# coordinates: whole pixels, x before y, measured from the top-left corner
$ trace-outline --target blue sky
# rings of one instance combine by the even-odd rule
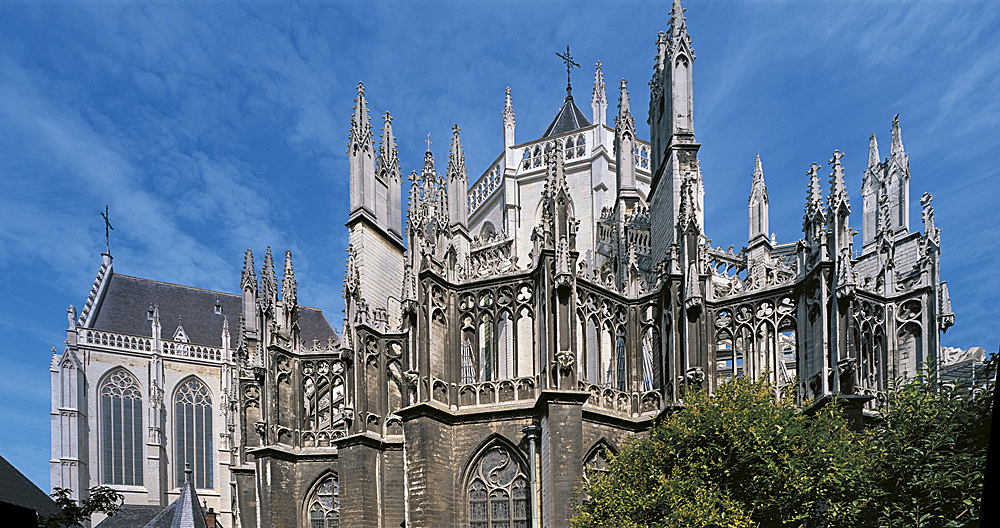
[[[613,117],[618,79],[627,77],[640,136],[649,137],[645,120],[656,33],[667,28],[669,2],[362,3],[98,2],[5,2],[0,5],[0,301],[0,453],[42,488],[48,490],[50,348],[63,346],[67,304],[83,305],[104,250],[103,207],[110,206],[116,272],[223,291],[237,291],[244,249],[292,249],[301,303],[322,308],[334,327],[340,327],[348,197],[346,144],[355,85],[363,80],[377,130],[382,112],[391,111],[404,174],[421,166],[427,132],[438,160],[445,159],[451,124],[459,123],[472,180],[501,153],[504,88],[511,86],[519,142],[539,137],[563,101],[565,70],[555,54],[568,44],[582,68],[573,73],[576,101],[588,115],[594,63],[602,60]],[[1000,4],[993,2],[752,2],[690,0],[685,4],[694,50],[695,127],[706,190],[706,225],[715,245],[746,244],[746,209],[755,152],[761,154],[770,200],[770,225],[780,243],[799,239],[809,163],[825,163],[835,148],[843,152],[855,228],[860,229],[859,189],[871,132],[877,134],[884,157],[888,154],[892,116],[898,113],[911,168],[911,229],[920,229],[918,197],[931,191],[943,242],[941,278],[948,281],[957,321],[944,337],[946,346],[998,348],[1000,232],[998,146],[1000,135]]]

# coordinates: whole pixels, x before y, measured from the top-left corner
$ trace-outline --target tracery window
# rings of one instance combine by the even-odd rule
[[[585,140],[585,135],[581,134],[577,136],[576,144],[577,146],[577,156],[583,156],[585,152],[586,138]]]
[[[619,328],[616,342],[617,358],[616,375],[617,373],[617,390],[622,391],[627,391],[626,372],[626,354],[625,333],[623,328]]]
[[[308,509],[309,528],[337,528],[339,524],[339,482],[336,476],[330,476],[321,482],[307,503]]]
[[[119,369],[106,378],[100,389],[100,403],[102,483],[114,485],[132,485],[141,486],[143,482],[142,399],[140,386],[134,376],[123,369]]]
[[[213,488],[213,478],[212,403],[211,395],[206,385],[197,379],[192,378],[180,385],[174,399],[175,459],[175,477],[178,484],[184,482],[184,472],[186,465],[190,464],[193,472],[195,487],[203,489]]]
[[[509,451],[505,447],[497,446],[488,450],[474,466],[471,481],[468,487],[469,513],[469,528],[527,528],[530,523],[530,505],[528,482],[523,468]]]

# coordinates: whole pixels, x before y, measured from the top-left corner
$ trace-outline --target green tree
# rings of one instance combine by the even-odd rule
[[[804,416],[788,395],[776,401],[774,387],[765,382],[740,378],[724,384],[712,395],[696,392],[685,397],[685,406],[654,425],[646,439],[635,439],[618,456],[610,457],[608,473],[593,473],[583,492],[590,498],[578,505],[578,514],[572,521],[573,527],[748,527],[795,526],[853,527],[870,524],[874,514],[874,485],[870,475],[871,461],[878,451],[867,434],[850,431],[843,416],[831,405],[811,417]]]
[[[934,386],[927,372],[893,390],[883,414],[884,421],[872,429],[871,433],[880,449],[876,470],[879,484],[878,500],[881,511],[881,526],[943,528],[977,525],[980,516],[987,450],[989,443],[994,384],[998,355],[993,355],[974,379]]]
[[[110,487],[100,486],[89,489],[88,497],[78,502],[71,498],[72,490],[59,487],[55,487],[50,495],[61,509],[60,513],[39,519],[39,528],[66,528],[81,527],[91,519],[91,515],[95,513],[102,513],[111,516],[120,509],[124,499],[122,495]]]

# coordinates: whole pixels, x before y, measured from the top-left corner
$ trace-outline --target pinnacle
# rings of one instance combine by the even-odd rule
[[[597,61],[596,66],[593,90],[592,95],[592,100],[593,104],[598,104],[598,105],[606,103],[605,84],[603,80],[602,65],[601,61]]]
[[[876,137],[876,136],[873,132],[870,137],[869,155],[868,164],[868,169],[870,170],[875,168],[879,163],[880,159]]]
[[[892,139],[890,155],[892,157],[903,154],[904,150],[901,139],[901,135],[898,118],[900,114],[896,114],[893,119],[892,128]]]
[[[759,153],[757,153],[756,156],[754,174],[753,174],[755,183],[758,179],[763,182],[763,174],[761,161]]]
[[[619,110],[619,114],[625,116],[623,115],[629,114],[629,96],[627,88],[627,79],[622,78],[620,84]]]

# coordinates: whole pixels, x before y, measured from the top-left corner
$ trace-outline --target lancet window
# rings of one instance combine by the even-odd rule
[[[466,384],[500,380],[533,375],[534,334],[533,323],[532,288],[527,284],[503,285],[497,288],[465,293],[460,296],[461,346],[461,382]]]
[[[197,488],[207,489],[213,487],[213,464],[212,399],[207,386],[199,380],[192,378],[180,385],[175,394],[174,403],[175,453],[175,478],[178,485],[184,481],[184,472],[186,465],[190,465],[193,471],[194,483]]]
[[[303,429],[320,431],[332,429],[342,422],[342,413],[344,406],[345,389],[342,375],[343,368],[339,362],[328,360],[318,360],[302,362],[303,394]]]
[[[886,350],[885,311],[882,304],[861,299],[854,305],[854,341],[859,353],[857,369],[856,391],[863,394],[873,395],[880,399],[884,396],[885,384],[888,375],[883,369],[887,363]],[[905,320],[910,319],[908,310],[901,310],[900,319]],[[900,343],[900,351],[904,350],[906,343]],[[920,304],[916,304],[918,314]]]
[[[469,524],[469,528],[525,528],[529,527],[531,514],[528,481],[524,469],[517,458],[504,446],[497,446],[489,449],[472,467],[470,482],[467,489]]]
[[[117,369],[103,381],[100,391],[100,403],[102,484],[142,486],[143,476],[142,393],[136,378],[124,369]]]
[[[629,345],[626,335],[627,315],[624,307],[581,288],[577,294],[578,317],[581,335],[578,340],[579,358],[582,364],[578,371],[587,382],[621,390],[628,390],[629,379],[627,358],[629,353]]]
[[[308,528],[339,528],[339,515],[340,511],[339,494],[339,482],[337,476],[333,475],[321,481],[307,502]]]
[[[789,384],[795,377],[794,369],[796,357],[795,331],[796,325],[794,317],[795,301],[790,295],[776,298],[759,300],[720,310],[715,315],[715,362],[717,383],[743,375],[760,376],[767,372],[781,385]]]

